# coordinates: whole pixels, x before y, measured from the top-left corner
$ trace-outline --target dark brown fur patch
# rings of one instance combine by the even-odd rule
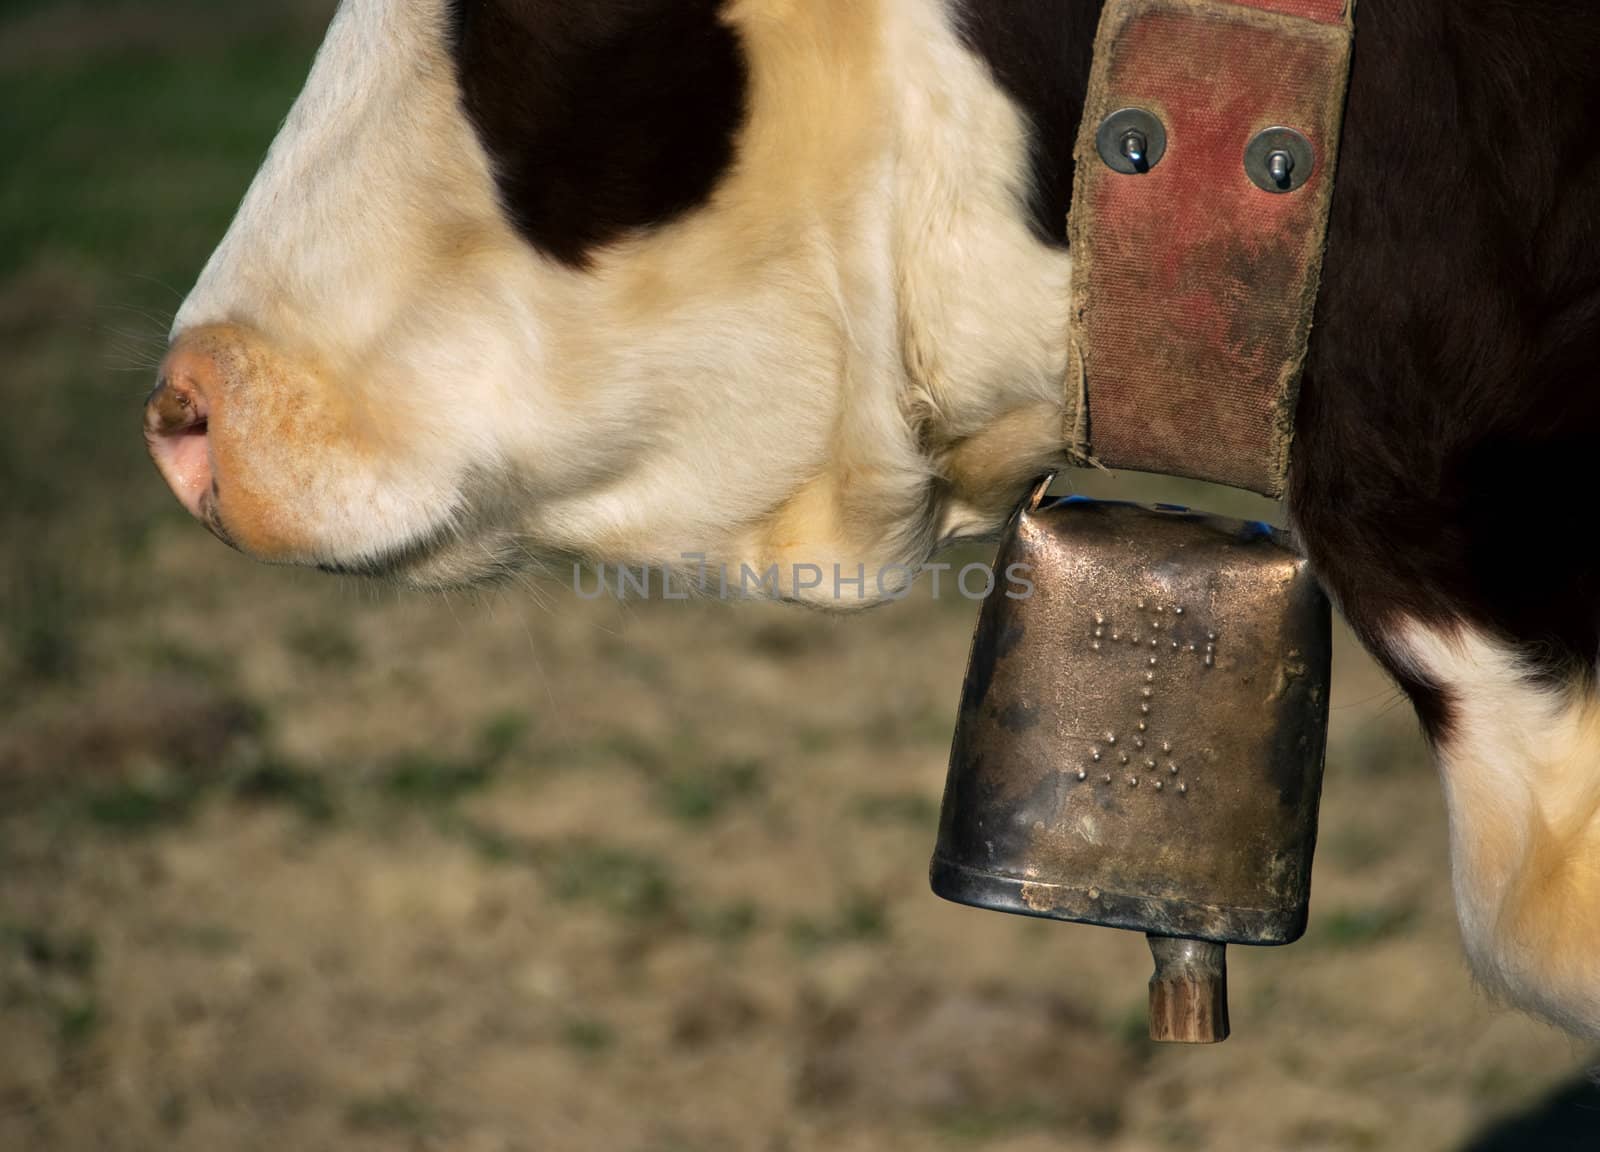
[[[531,246],[566,265],[582,267],[596,249],[642,230],[666,224],[707,201],[734,160],[737,136],[745,118],[748,71],[739,37],[720,17],[721,0],[452,0],[449,30],[465,108],[493,162],[504,209]]]

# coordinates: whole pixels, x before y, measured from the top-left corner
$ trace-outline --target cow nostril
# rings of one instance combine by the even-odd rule
[[[149,435],[180,434],[190,432],[197,425],[204,425],[206,419],[203,400],[194,384],[188,380],[175,381],[171,376],[163,375],[148,400],[146,407],[146,430]]]
[[[214,485],[209,446],[207,406],[203,395],[191,378],[165,373],[145,405],[145,436],[152,458],[163,477],[185,508],[194,516],[205,520],[204,502]]]

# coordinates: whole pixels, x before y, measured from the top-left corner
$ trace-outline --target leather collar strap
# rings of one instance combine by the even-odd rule
[[[1178,475],[1281,497],[1285,488],[1299,384],[1318,290],[1351,57],[1353,0],[1108,0],[1101,20],[1084,124],[1077,146],[1070,242],[1074,261],[1071,303],[1074,331],[1072,378],[1079,393],[1068,434],[1079,456],[1106,467]],[[1166,130],[1165,154],[1145,171],[1121,175],[1104,161],[1096,139],[1105,118],[1130,106],[1152,113]],[[1292,128],[1310,140],[1316,158],[1308,171],[1302,160],[1293,191],[1264,190],[1247,171],[1246,149],[1261,132],[1274,127]]]

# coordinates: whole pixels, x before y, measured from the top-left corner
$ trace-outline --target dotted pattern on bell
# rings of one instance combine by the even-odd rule
[[[1187,770],[1204,761],[1207,750],[1192,748],[1188,757],[1179,748],[1183,735],[1172,728],[1159,705],[1166,690],[1192,691],[1191,685],[1176,683],[1185,673],[1215,670],[1220,633],[1183,605],[1158,603],[1143,598],[1121,610],[1109,609],[1094,612],[1089,653],[1109,667],[1108,678],[1129,677],[1125,713],[1089,746],[1084,762],[1075,775],[1080,782],[1090,782],[1093,767],[1112,761],[1126,772],[1120,783],[1133,790],[1143,789],[1175,797],[1187,797],[1191,790]],[[1105,787],[1117,782],[1112,775],[1101,773],[1098,782]]]

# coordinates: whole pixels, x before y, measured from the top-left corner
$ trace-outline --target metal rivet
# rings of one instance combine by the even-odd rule
[[[1171,775],[1176,776],[1180,774],[1180,767],[1176,764],[1170,765],[1169,771]]]
[[[1097,750],[1092,753],[1092,760],[1097,763],[1101,761],[1102,757],[1102,753]]]
[[[1147,770],[1155,770],[1157,766],[1156,762],[1148,758],[1145,762],[1145,766]]]
[[[1178,786],[1178,790],[1180,794],[1186,794],[1188,790],[1186,783],[1179,782]]]
[[[1109,784],[1112,782],[1112,778],[1109,774],[1105,774],[1102,779],[1104,784]]]
[[[1137,169],[1144,170],[1149,147],[1148,141],[1144,134],[1133,129],[1123,135],[1120,145],[1121,154]]]
[[[1108,733],[1105,738],[1107,743],[1113,745],[1117,744],[1117,736],[1113,733]]]
[[[1145,740],[1141,737],[1136,737],[1134,740],[1134,744],[1137,749],[1142,749],[1145,745]]]
[[[1135,776],[1129,776],[1128,781],[1130,787],[1137,788],[1139,784],[1139,779]]]
[[[1144,714],[1149,714],[1151,709],[1149,703],[1140,704],[1140,711]]]
[[[1099,652],[1102,651],[1102,644],[1099,641],[1093,642],[1092,647],[1093,651]]]
[[[1177,615],[1184,615],[1186,610],[1183,606],[1175,607],[1174,612]]]
[[[1164,790],[1164,782],[1158,780],[1154,782],[1154,788],[1158,791]]]
[[[1128,753],[1122,753],[1119,758],[1121,764],[1126,765],[1131,762]]]
[[[1272,127],[1261,132],[1250,141],[1245,150],[1244,165],[1249,178],[1259,189],[1276,194],[1292,192],[1303,186],[1313,174],[1316,157],[1314,146],[1305,135],[1288,127]]]
[[[1080,770],[1077,774],[1077,778],[1080,782],[1088,780],[1087,779],[1088,774],[1086,770]]]
[[[1104,119],[1097,130],[1096,141],[1097,151],[1108,167],[1122,175],[1139,175],[1149,171],[1161,162],[1167,147],[1166,131],[1161,121],[1146,109],[1128,107],[1117,110]]]
[[[1172,745],[1170,741],[1164,741],[1162,744],[1162,749],[1163,753],[1170,754],[1172,751]]]
[[[1145,722],[1141,721],[1138,725],[1138,730],[1142,732],[1146,731],[1148,726]]]

